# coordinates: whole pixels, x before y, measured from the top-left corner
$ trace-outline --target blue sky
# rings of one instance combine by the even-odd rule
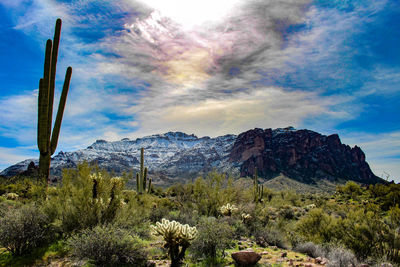
[[[42,74],[45,41],[53,35],[55,19],[63,18],[63,24],[57,72],[56,105],[67,66],[73,66],[72,80],[57,151],[70,151],[86,147],[97,139],[115,140],[171,131],[183,131],[190,134],[215,136],[230,133],[238,133],[255,127],[270,128],[292,126],[309,129],[326,134],[338,133],[343,143],[360,146],[366,154],[367,159],[376,175],[400,181],[400,5],[398,1],[267,0],[230,1],[150,0],[144,2],[132,0],[106,1],[0,0],[0,170],[25,158],[37,157],[36,138],[37,94],[38,82]]]

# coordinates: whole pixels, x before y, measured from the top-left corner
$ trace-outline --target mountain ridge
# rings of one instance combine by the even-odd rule
[[[118,141],[97,140],[86,148],[71,152],[60,152],[52,158],[51,169],[51,175],[54,180],[60,179],[62,168],[74,168],[81,162],[96,163],[99,167],[118,174],[139,169],[140,147],[145,148],[145,164],[148,168],[155,184],[166,185],[192,178],[214,170],[242,177],[253,175],[256,167],[261,178],[270,179],[282,174],[292,179],[305,183],[313,183],[317,180],[324,179],[334,181],[339,179],[352,180],[363,183],[374,183],[381,182],[379,178],[372,173],[361,149],[356,146],[352,148],[341,143],[339,136],[335,134],[326,136],[307,129],[297,130],[292,127],[287,128],[265,129],[256,128],[237,135],[231,134],[215,137],[204,136],[200,138],[193,134],[188,134],[181,132],[169,132],[162,134],[156,134],[134,139],[124,138]],[[0,175],[11,177],[27,170],[28,164],[32,161],[37,165],[38,159],[28,159],[5,169]]]

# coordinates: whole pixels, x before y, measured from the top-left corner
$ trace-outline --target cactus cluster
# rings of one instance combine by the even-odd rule
[[[150,193],[151,191],[152,181],[150,177],[146,190],[147,176],[148,171],[147,167],[144,167],[144,148],[141,148],[140,168],[140,172],[136,174],[136,180],[137,190],[138,194],[147,193],[145,192]]]
[[[115,216],[117,211],[123,203],[121,196],[122,189],[124,188],[124,182],[122,178],[116,177],[109,179],[105,179],[101,172],[90,174],[89,178],[92,182],[92,193],[91,202],[92,206],[96,211],[97,220],[100,222],[107,222],[112,220]]]
[[[225,216],[230,216],[239,209],[233,204],[228,203],[220,208],[220,212]]]
[[[49,39],[46,44],[45,60],[44,65],[44,74],[39,83],[38,110],[37,144],[40,152],[39,165],[39,179],[49,182],[50,167],[51,155],[53,155],[56,149],[58,141],[62,119],[67,97],[72,72],[72,68],[68,66],[66,73],[62,92],[53,130],[52,129],[52,120],[55,85],[56,68],[57,60],[61,29],[61,19],[57,19],[55,28],[55,32],[53,41]]]
[[[258,172],[256,167],[254,171],[253,181],[253,185],[254,201],[255,203],[262,202],[263,200],[263,192],[264,190],[263,185],[259,186],[258,181]]]
[[[179,266],[185,255],[186,249],[190,246],[190,242],[197,237],[197,231],[196,227],[191,227],[187,224],[183,225],[178,222],[174,221],[170,221],[162,218],[162,221],[155,224],[157,225],[152,225],[151,228],[154,235],[162,236],[165,242],[165,246],[168,250],[169,255],[171,260],[171,266]]]

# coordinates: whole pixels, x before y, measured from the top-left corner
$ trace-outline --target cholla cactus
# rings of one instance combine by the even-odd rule
[[[226,216],[230,216],[239,209],[233,204],[227,203],[227,204],[221,207],[220,210],[222,214]]]
[[[239,209],[233,204],[227,203],[227,204],[221,207],[220,209],[221,213],[225,216],[230,216]]]
[[[183,259],[184,258],[186,249],[190,246],[190,242],[196,237],[197,233],[196,227],[191,227],[187,224],[183,225],[178,222],[174,221],[170,221],[163,218],[161,222],[157,222],[155,226],[153,224],[151,227],[153,234],[156,235],[162,236],[165,242],[166,242],[164,246],[168,249],[168,253],[170,257],[171,261],[171,266],[178,266]]]
[[[247,222],[251,221],[252,217],[250,214],[243,213],[242,212],[241,217],[243,221],[243,222],[247,223]]]
[[[9,200],[17,200],[19,197],[19,195],[15,193],[7,193],[2,196],[4,196]]]

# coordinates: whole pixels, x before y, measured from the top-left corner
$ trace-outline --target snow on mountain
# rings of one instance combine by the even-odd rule
[[[253,129],[242,133],[237,136],[232,134],[211,138],[206,136],[200,138],[180,132],[171,132],[147,136],[133,140],[126,138],[119,141],[110,142],[103,140],[98,140],[87,148],[71,152],[60,152],[51,159],[51,174],[53,179],[61,178],[61,171],[66,168],[73,168],[82,162],[95,163],[100,167],[116,174],[135,172],[139,170],[140,149],[144,148],[145,153],[144,160],[154,183],[160,185],[167,185],[176,182],[196,177],[215,169],[219,172],[224,172],[243,177],[252,176],[257,168],[258,176],[269,179],[281,174],[298,181],[306,183],[312,183],[318,180],[325,179],[332,181],[343,180],[351,180],[363,183],[374,183],[381,182],[380,178],[374,175],[365,159],[365,155],[361,149],[356,146],[352,148],[342,143],[337,133],[327,136],[308,130],[297,130],[292,127],[273,129]],[[32,160],[38,166],[38,159],[29,159],[14,165],[4,170],[0,175],[10,177],[25,171]]]
[[[60,152],[52,158],[51,167],[51,174],[56,177],[59,177],[63,168],[76,167],[77,163],[84,162],[95,163],[100,167],[116,173],[128,172],[139,169],[140,151],[141,147],[145,149],[145,166],[149,167],[149,172],[160,174],[165,176],[194,175],[211,170],[213,168],[229,170],[231,166],[227,166],[227,161],[230,150],[236,138],[236,135],[227,135],[214,138],[206,137],[197,138],[194,134],[190,135],[180,132],[169,132],[164,134],[158,134],[144,137],[133,140],[126,138],[119,141],[110,142],[103,140],[98,140],[86,148],[72,152]],[[4,170],[0,175],[11,176],[26,170],[27,166],[32,160],[37,165],[38,159],[29,159],[16,164]]]

